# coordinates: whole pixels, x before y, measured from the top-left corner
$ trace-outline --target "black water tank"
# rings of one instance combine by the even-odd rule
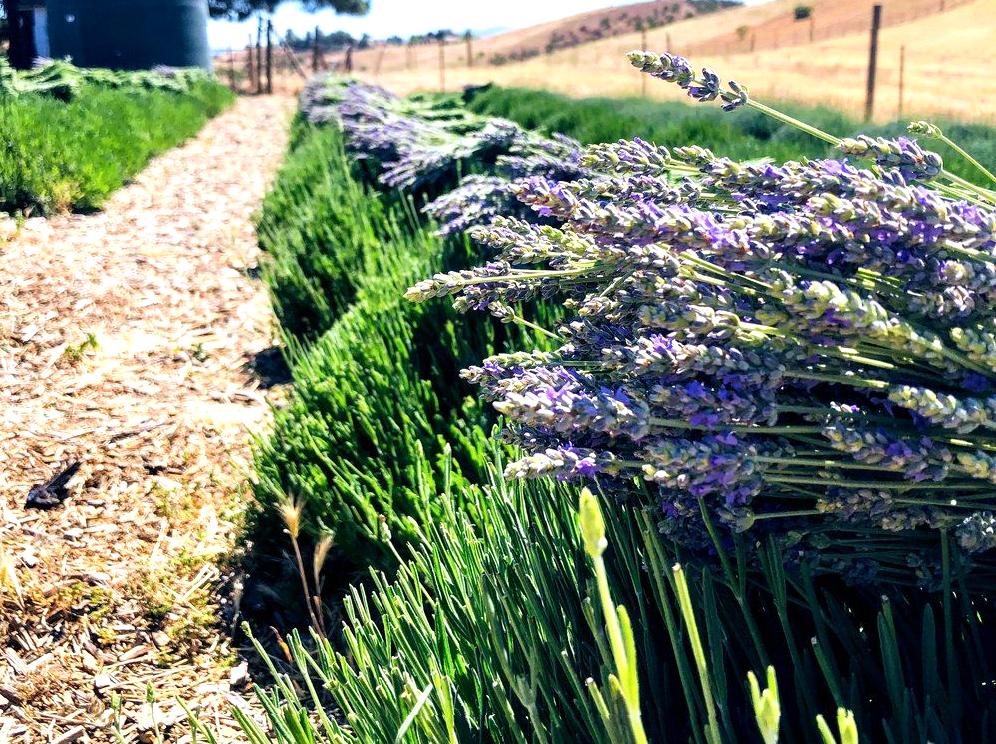
[[[122,69],[147,69],[157,65],[210,68],[210,55],[207,33],[208,8],[206,0],[47,0],[51,55],[58,59],[69,55],[77,66]]]

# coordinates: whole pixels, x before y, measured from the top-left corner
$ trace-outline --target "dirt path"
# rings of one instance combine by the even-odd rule
[[[248,465],[249,432],[266,425],[266,387],[252,371],[254,355],[272,345],[273,321],[264,286],[252,277],[258,254],[250,219],[282,157],[292,104],[289,98],[244,99],[212,122],[191,142],[158,158],[98,214],[30,220],[13,240],[0,246],[0,642],[0,741],[105,741],[115,720],[128,740],[152,740],[146,685],[156,687],[160,727],[179,715],[173,696],[201,705],[208,720],[222,719],[244,683],[217,617],[232,618],[232,607],[218,607],[219,561],[231,552],[233,534],[245,502],[240,495]],[[82,465],[63,504],[49,510],[24,508],[29,489],[77,459]],[[115,695],[122,699],[120,716],[111,707]]]

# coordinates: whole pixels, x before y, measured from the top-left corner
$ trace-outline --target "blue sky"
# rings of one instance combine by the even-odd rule
[[[628,4],[609,0],[371,0],[372,11],[364,17],[338,16],[329,10],[310,15],[301,10],[300,3],[289,1],[279,6],[274,18],[274,24],[279,34],[291,29],[301,36],[317,24],[324,30],[342,29],[357,37],[367,32],[376,39],[396,35],[403,37],[444,28],[460,32],[470,29],[477,31],[519,28],[607,6]],[[244,46],[248,35],[255,25],[252,21],[240,24],[212,20],[209,31],[211,44],[215,49]]]

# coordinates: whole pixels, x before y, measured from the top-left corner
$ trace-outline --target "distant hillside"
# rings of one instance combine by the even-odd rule
[[[643,28],[650,30],[664,28],[676,23],[740,5],[740,0],[656,0],[600,9],[488,37],[453,41],[442,46],[442,53],[446,67],[499,65],[531,59],[539,56],[636,32]],[[373,48],[353,51],[354,69],[359,72],[375,73],[420,70],[439,67],[440,44],[432,43],[415,45],[375,44]],[[342,53],[329,56],[330,61],[342,62]]]
[[[488,61],[492,64],[501,64],[573,47],[587,43],[643,30],[653,30],[673,23],[741,4],[738,0],[656,0],[654,1],[601,9],[525,29],[514,31],[486,40],[487,46],[495,49]]]

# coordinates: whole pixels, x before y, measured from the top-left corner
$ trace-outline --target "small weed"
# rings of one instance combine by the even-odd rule
[[[183,522],[189,521],[196,515],[197,507],[196,499],[192,493],[182,488],[165,488],[157,483],[153,485],[149,493],[149,498],[153,501],[156,515],[167,519],[171,525]]]
[[[166,620],[173,609],[173,605],[167,602],[153,600],[144,605],[145,614],[150,623],[156,627],[161,627]]]
[[[199,363],[202,363],[208,359],[209,355],[201,342],[196,342],[190,351],[190,354],[193,359]]]
[[[67,346],[61,357],[71,364],[74,364],[82,360],[87,351],[95,351],[100,347],[95,334],[89,332],[84,340],[79,344]]]

